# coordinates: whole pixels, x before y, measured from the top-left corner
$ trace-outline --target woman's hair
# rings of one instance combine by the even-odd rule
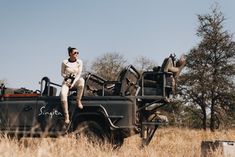
[[[68,54],[69,54],[75,49],[77,48],[68,47]]]

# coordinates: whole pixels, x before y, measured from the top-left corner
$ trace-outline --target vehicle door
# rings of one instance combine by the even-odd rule
[[[40,124],[42,131],[56,132],[61,131],[63,123],[60,123],[64,121],[62,108],[61,107],[60,97],[58,96],[51,96],[49,97],[42,97],[38,100],[37,105],[37,111],[38,121]]]
[[[8,121],[8,127],[11,129],[20,129],[27,130],[31,128],[37,124],[37,118],[36,114],[37,104],[37,98],[17,98],[19,99],[14,99],[7,101],[6,102],[6,103],[8,107],[8,115],[7,113]]]

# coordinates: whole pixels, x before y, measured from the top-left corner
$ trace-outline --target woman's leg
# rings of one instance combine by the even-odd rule
[[[70,122],[69,117],[68,106],[67,95],[68,97],[69,87],[65,84],[63,84],[61,88],[61,102],[64,114],[65,119],[65,123],[68,124]]]
[[[77,101],[77,106],[81,109],[83,109],[83,104],[82,106],[81,99],[83,94],[84,86],[85,82],[83,78],[80,78],[75,84],[75,85],[77,89],[77,99],[76,97]]]

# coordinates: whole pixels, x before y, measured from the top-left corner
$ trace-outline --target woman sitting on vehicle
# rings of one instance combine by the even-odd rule
[[[84,87],[84,80],[81,76],[83,65],[82,60],[78,59],[77,58],[79,53],[76,48],[73,48],[69,47],[68,50],[69,59],[67,59],[62,62],[61,69],[61,74],[64,79],[61,90],[61,98],[62,106],[64,111],[65,119],[65,123],[67,124],[71,121],[69,120],[68,103],[67,97],[68,95],[69,89],[76,88],[77,90],[77,99],[76,97],[77,102],[77,106],[81,109],[83,108],[81,101],[82,96]]]

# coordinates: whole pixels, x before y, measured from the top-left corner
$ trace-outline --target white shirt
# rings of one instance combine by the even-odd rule
[[[78,59],[74,62],[69,61],[69,59],[65,59],[67,60],[63,60],[61,67],[61,73],[62,77],[67,78],[71,75],[74,75],[75,77],[74,81],[72,85],[72,87],[81,76],[83,65],[82,60]]]

